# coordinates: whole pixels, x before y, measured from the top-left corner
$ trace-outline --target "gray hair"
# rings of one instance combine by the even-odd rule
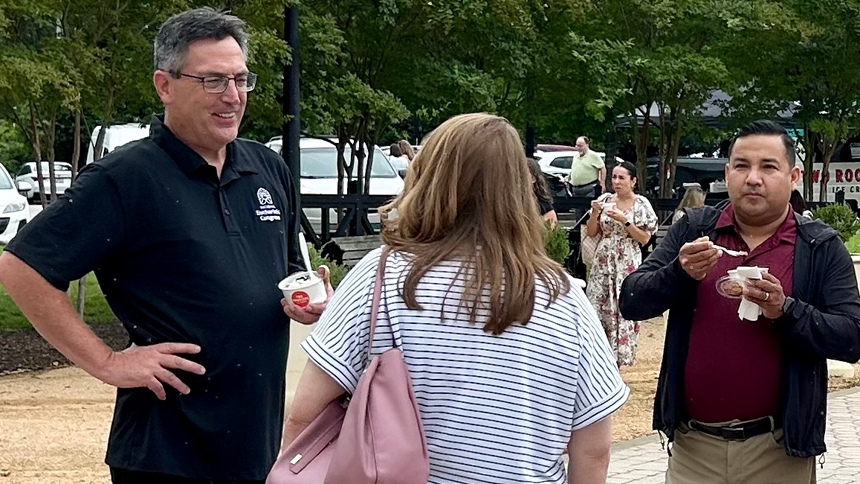
[[[155,38],[153,60],[155,70],[161,70],[174,74],[183,68],[189,46],[196,41],[212,39],[222,40],[228,37],[233,37],[239,45],[246,59],[248,54],[248,36],[245,30],[245,22],[237,17],[210,7],[203,7],[182,12],[171,17],[162,24]]]

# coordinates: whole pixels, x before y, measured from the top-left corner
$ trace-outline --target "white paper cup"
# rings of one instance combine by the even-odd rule
[[[323,279],[313,272],[298,272],[289,276],[281,281],[278,286],[287,301],[299,307],[305,307],[311,304],[315,304],[324,302],[327,296]]]

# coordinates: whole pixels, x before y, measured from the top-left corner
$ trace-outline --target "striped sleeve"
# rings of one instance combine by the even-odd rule
[[[340,284],[313,331],[301,345],[311,361],[323,370],[348,392],[352,393],[355,389],[368,360],[367,355],[370,326],[370,313],[374,281],[382,249],[377,249],[366,256],[350,270]]]
[[[578,383],[575,399],[573,430],[577,430],[597,422],[617,411],[626,401],[629,395],[629,389],[622,380],[602,326],[590,303],[579,288],[573,288],[577,305],[578,322],[580,341],[580,349],[579,370],[577,376]]]

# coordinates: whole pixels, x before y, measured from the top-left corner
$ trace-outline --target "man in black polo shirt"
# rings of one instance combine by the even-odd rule
[[[165,107],[163,118],[153,118],[149,137],[124,147],[85,169],[70,190],[22,231],[0,258],[0,281],[40,333],[67,357],[93,376],[119,388],[106,459],[115,483],[263,482],[280,449],[290,316],[302,323],[313,323],[326,303],[303,309],[281,304],[277,283],[289,273],[301,269],[297,247],[298,201],[287,167],[274,152],[257,143],[236,138],[249,92],[257,79],[246,67],[247,39],[242,20],[208,8],[186,11],[167,20],[156,36],[154,85]],[[114,353],[77,316],[64,292],[69,283],[94,269],[109,304],[129,332],[132,347]]]

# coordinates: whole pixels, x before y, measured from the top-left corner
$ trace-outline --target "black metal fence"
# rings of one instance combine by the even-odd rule
[[[350,194],[341,196],[331,195],[301,195],[303,211],[301,219],[302,228],[308,238],[318,247],[335,237],[369,235],[378,233],[379,225],[377,212],[379,207],[391,200],[391,196]],[[584,214],[589,211],[592,198],[586,197],[559,197],[554,200],[554,207],[564,226],[570,229],[577,229],[585,220]],[[661,225],[669,224],[680,200],[676,198],[648,198],[657,215]],[[724,193],[722,196],[708,196],[705,204],[714,205],[727,198]],[[811,210],[828,203],[814,202],[807,202]]]

